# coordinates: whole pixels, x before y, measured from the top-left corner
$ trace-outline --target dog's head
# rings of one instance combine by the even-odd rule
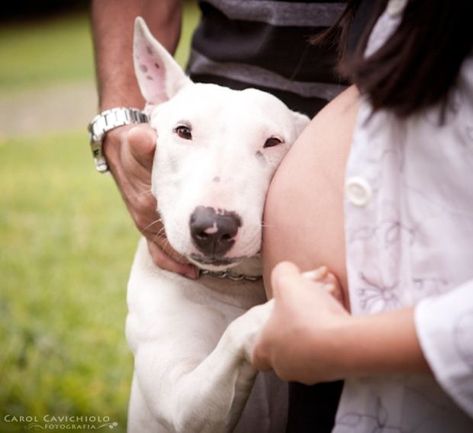
[[[242,260],[258,253],[261,245],[263,205],[270,180],[281,160],[309,120],[306,116],[289,110],[282,102],[270,94],[254,89],[235,91],[218,85],[193,83],[165,49],[154,39],[142,19],[138,18],[135,25],[134,52],[135,71],[141,91],[146,101],[151,125],[157,134],[157,148],[152,175],[152,191],[155,196],[168,240],[174,249],[202,268],[215,269],[229,268]]]

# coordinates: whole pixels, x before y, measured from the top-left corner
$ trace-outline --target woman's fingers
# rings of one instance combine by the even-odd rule
[[[271,282],[273,290],[273,296],[276,298],[283,296],[286,291],[297,287],[300,279],[300,272],[298,267],[294,263],[290,262],[281,262],[274,267],[271,276]]]
[[[302,277],[303,277],[310,281],[318,281],[322,279],[327,275],[328,271],[327,267],[326,266],[322,266],[314,270],[308,271],[302,273]]]

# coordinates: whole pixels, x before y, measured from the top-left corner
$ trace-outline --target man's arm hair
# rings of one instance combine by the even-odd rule
[[[132,50],[134,21],[136,16],[143,16],[154,36],[173,54],[179,41],[181,25],[181,0],[92,0],[92,30],[93,36],[100,111],[117,106],[127,106],[142,107],[144,103],[137,84],[133,68]]]

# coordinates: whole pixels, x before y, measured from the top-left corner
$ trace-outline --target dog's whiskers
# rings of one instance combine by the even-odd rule
[[[138,194],[140,196],[149,195],[153,196],[154,199],[154,196],[152,192],[152,190],[145,190],[147,191],[143,191]]]
[[[161,227],[159,231],[154,235],[156,239],[166,239],[165,228],[163,227],[165,226]]]
[[[143,231],[146,231],[147,230],[154,225],[157,224],[161,223],[162,225],[162,219],[161,217],[153,221],[144,228]]]

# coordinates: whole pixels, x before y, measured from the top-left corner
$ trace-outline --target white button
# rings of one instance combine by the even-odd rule
[[[360,177],[349,177],[346,182],[345,187],[347,199],[353,204],[357,206],[365,206],[370,200],[372,196],[372,191],[371,187],[368,182],[364,179]]]
[[[395,17],[401,15],[407,3],[407,0],[390,0],[387,6],[387,12],[391,17]]]

